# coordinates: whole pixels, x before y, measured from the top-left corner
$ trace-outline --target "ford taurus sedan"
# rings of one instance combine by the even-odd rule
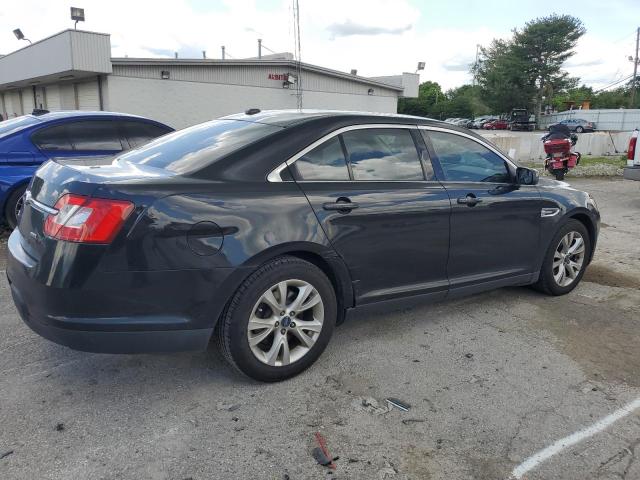
[[[213,337],[230,363],[246,375],[264,381],[283,380],[309,367],[327,346],[336,326],[355,309],[446,299],[506,286],[533,285],[550,295],[565,295],[577,286],[592,258],[599,230],[599,212],[591,196],[554,180],[539,180],[536,171],[519,167],[484,138],[464,129],[441,122],[414,117],[340,112],[250,111],[174,132],[107,162],[101,159],[88,166],[49,161],[40,168],[30,184],[19,226],[9,238],[8,278],[17,309],[28,326],[47,339],[82,351],[121,353],[205,350]]]

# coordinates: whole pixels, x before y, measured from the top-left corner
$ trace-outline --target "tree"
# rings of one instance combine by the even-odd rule
[[[444,95],[440,86],[437,82],[427,81],[420,84],[419,89],[418,98],[400,98],[398,105],[398,112],[400,113],[419,116],[432,116],[437,109],[438,101],[444,100]]]
[[[488,48],[482,48],[482,60],[471,72],[475,74],[482,92],[482,96],[495,112],[506,112],[515,107],[532,107],[538,116],[541,110],[543,97],[550,99],[555,93],[576,85],[576,80],[571,78],[562,69],[562,64],[574,54],[573,50],[579,38],[585,33],[585,29],[579,19],[568,15],[553,15],[527,22],[522,30],[514,29],[512,38],[508,40],[494,40]]]
[[[513,54],[523,62],[526,67],[524,72],[527,84],[534,90],[534,105],[536,116],[540,114],[542,107],[542,100],[546,93],[549,99],[555,91],[575,85],[575,80],[570,78],[567,72],[562,70],[563,63],[574,54],[574,49],[579,39],[586,31],[582,23],[578,18],[567,15],[560,15],[554,14],[547,17],[539,18],[527,23],[521,31],[515,30],[512,45]]]

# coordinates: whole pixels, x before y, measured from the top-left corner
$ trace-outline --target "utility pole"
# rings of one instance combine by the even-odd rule
[[[258,59],[261,59],[262,57],[262,39],[258,39]]]
[[[225,58],[225,46],[223,46],[225,45],[221,46],[221,54],[223,61]]]
[[[481,45],[477,43],[476,48],[476,53],[474,67],[472,83],[473,87],[474,86],[476,85],[476,81],[478,65],[479,57],[479,52]]]
[[[634,60],[634,68],[632,80],[632,91],[630,109],[635,105],[635,99],[637,84],[637,77],[638,59],[640,39],[640,27],[637,28],[636,43],[635,53]]]

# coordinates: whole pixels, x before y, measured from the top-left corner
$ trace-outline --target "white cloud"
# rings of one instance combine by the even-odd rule
[[[470,82],[471,78],[464,66],[474,61],[477,42],[487,46],[493,38],[509,35],[510,23],[501,32],[480,26],[474,29],[450,28],[419,31],[421,11],[406,0],[300,0],[303,61],[345,71],[355,68],[364,76],[390,75],[414,70],[418,61],[425,61],[427,65],[420,79],[437,81],[446,89]],[[176,51],[197,56],[205,49],[210,58],[220,58],[220,45],[225,45],[229,54],[237,58],[256,56],[257,52],[257,38],[261,37],[268,48],[277,51],[293,51],[291,0],[287,0],[266,9],[258,0],[224,0],[223,7],[215,12],[206,12],[193,8],[187,0],[174,0],[167,2],[135,0],[74,0],[73,5],[85,8],[87,21],[78,28],[111,33],[113,56],[146,57],[166,55]],[[69,15],[69,2],[61,0],[6,0],[0,3],[0,47],[5,53],[25,46],[13,37],[11,31],[19,26],[33,42],[72,25]],[[609,80],[630,70],[626,55],[630,54],[625,42],[612,43],[588,34],[580,42],[577,55],[568,63],[570,74],[581,76],[585,82],[602,87]],[[336,34],[336,26],[357,26],[355,33],[347,36]]]

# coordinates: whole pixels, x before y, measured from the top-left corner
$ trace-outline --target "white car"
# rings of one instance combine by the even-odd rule
[[[639,133],[638,129],[635,129],[632,135],[629,142],[627,160],[627,166],[624,170],[624,178],[634,180],[640,181],[640,145],[637,144]]]

